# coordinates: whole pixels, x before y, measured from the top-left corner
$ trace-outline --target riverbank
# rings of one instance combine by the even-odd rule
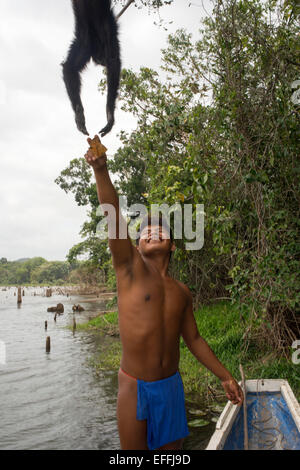
[[[241,322],[239,314],[235,308],[229,303],[222,302],[214,305],[203,307],[194,313],[200,334],[205,339],[221,361],[239,381],[240,379],[239,366],[241,362],[247,379],[266,378],[282,378],[288,380],[298,400],[300,400],[300,366],[292,363],[292,349],[290,360],[276,357],[276,353],[264,345],[252,339],[246,350],[244,339],[245,327]],[[219,382],[213,375],[196,361],[181,338],[180,345],[180,369],[186,393],[194,396],[209,403],[216,400],[222,403],[226,401],[222,387]],[[115,338],[103,354],[103,349],[90,361],[96,370],[118,370],[121,356],[121,347],[119,336],[117,312],[111,312],[104,315],[99,316],[84,324],[78,325],[78,330],[86,330],[105,333]]]
[[[51,289],[53,295],[63,295],[67,296],[72,295],[93,295],[98,296],[103,294],[112,297],[116,295],[116,292],[111,292],[111,288],[110,288],[105,285],[92,285],[68,284],[59,286],[55,285],[47,284],[36,284],[32,283],[28,284],[24,283],[17,286],[16,284],[10,285],[5,284],[3,285],[0,284],[0,290],[4,292],[13,289],[17,289],[19,286],[23,289],[36,289],[36,295],[43,295],[46,289]]]

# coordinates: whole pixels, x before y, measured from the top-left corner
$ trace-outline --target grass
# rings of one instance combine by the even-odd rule
[[[300,365],[293,364],[291,359],[277,358],[275,352],[260,344],[259,346],[253,341],[246,350],[243,338],[245,331],[245,326],[241,323],[239,314],[236,309],[229,304],[224,302],[204,307],[194,312],[200,334],[208,343],[220,360],[236,379],[240,380],[239,364],[242,363],[246,379],[267,378],[282,378],[288,380],[298,400],[300,400]],[[193,395],[199,399],[208,401],[217,399],[224,402],[225,398],[222,387],[218,379],[196,360],[187,348],[182,338],[180,344],[180,369],[186,393]],[[118,369],[121,356],[121,346],[118,334],[118,316],[116,311],[93,319],[87,323],[77,326],[78,330],[100,331],[107,335],[113,336],[114,340],[105,345],[105,351],[102,347],[98,355],[91,361],[94,367],[100,369]]]
[[[104,342],[106,341],[100,340],[97,354],[89,360],[90,365],[94,367],[96,371],[105,370],[117,370],[119,369],[122,350],[119,337],[118,318],[118,312],[111,312],[94,318],[87,323],[77,324],[76,329],[80,331],[90,331],[111,337],[110,341]]]
[[[118,336],[119,332],[118,325],[118,312],[110,312],[103,315],[99,316],[92,319],[89,322],[77,325],[77,330],[87,330],[102,331],[105,333],[113,335]]]

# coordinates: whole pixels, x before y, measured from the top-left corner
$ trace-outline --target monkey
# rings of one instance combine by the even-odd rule
[[[74,38],[70,46],[66,60],[62,63],[63,73],[63,78],[66,88],[75,116],[75,120],[78,130],[84,134],[89,135],[86,128],[84,110],[81,100],[80,94],[81,88],[81,80],[80,75],[83,70],[91,58],[96,65],[97,63],[107,68],[107,99],[106,106],[107,124],[98,132],[103,138],[112,128],[114,124],[114,116],[115,104],[119,88],[121,67],[120,50],[117,21],[111,8],[111,0],[72,0],[72,4],[75,21],[75,27]]]

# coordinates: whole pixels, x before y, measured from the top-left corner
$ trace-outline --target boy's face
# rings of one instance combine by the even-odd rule
[[[165,253],[170,253],[170,251],[174,251],[175,247],[174,243],[170,240],[170,235],[165,227],[157,225],[151,225],[144,227],[141,233],[139,242],[138,249],[142,254],[146,256],[152,253],[156,253],[161,252],[162,256]]]

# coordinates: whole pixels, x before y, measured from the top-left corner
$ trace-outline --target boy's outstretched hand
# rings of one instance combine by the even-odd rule
[[[229,379],[231,380],[222,381],[222,385],[225,391],[226,395],[227,398],[234,404],[242,405],[244,398],[243,392],[241,388],[238,383],[233,379]]]

